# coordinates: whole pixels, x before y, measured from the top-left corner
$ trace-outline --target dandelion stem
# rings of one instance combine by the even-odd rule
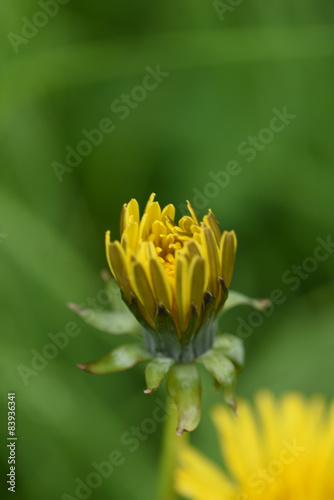
[[[164,426],[162,441],[162,449],[160,461],[160,466],[158,484],[158,489],[157,500],[176,500],[178,497],[173,488],[173,478],[177,460],[177,453],[180,446],[181,439],[185,439],[185,435],[181,438],[176,435],[177,421],[177,411],[173,402],[170,399],[168,403],[167,417]]]

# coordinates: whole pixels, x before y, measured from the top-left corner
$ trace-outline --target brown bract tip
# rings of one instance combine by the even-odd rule
[[[67,307],[77,313],[80,313],[81,309],[80,308],[77,304],[73,303],[67,303]]]
[[[84,364],[78,364],[75,366],[81,370],[86,370],[86,365]]]
[[[181,437],[183,435],[184,429],[182,427],[178,427],[176,431],[176,435],[179,437]]]
[[[101,276],[102,280],[106,282],[110,281],[111,277],[111,275],[107,269],[102,269],[101,272]]]
[[[271,303],[270,299],[263,299],[259,300],[256,300],[256,303],[258,308],[263,310],[268,308],[272,305],[272,301]]]

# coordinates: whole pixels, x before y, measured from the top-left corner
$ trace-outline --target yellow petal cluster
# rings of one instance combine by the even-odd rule
[[[184,497],[191,500],[325,500],[334,499],[334,401],[329,409],[323,399],[318,396],[308,400],[299,394],[288,394],[277,400],[266,390],[256,396],[256,413],[247,402],[241,401],[238,407],[239,415],[237,419],[224,407],[216,407],[213,412],[213,417],[218,433],[227,473],[187,443],[183,443],[180,454],[180,466],[176,473],[176,489]]]
[[[183,216],[176,224],[175,219],[175,207],[170,204],[161,209],[153,193],[149,199],[142,217],[140,217],[138,202],[134,199],[123,206],[120,222],[120,241],[110,241],[110,230],[106,234],[106,253],[110,268],[128,304],[132,303],[134,296],[138,301],[139,311],[153,329],[158,305],[162,303],[173,318],[179,337],[187,330],[191,307],[195,307],[199,317],[203,309],[203,298],[206,291],[210,292],[216,300],[216,312],[222,306],[222,283],[228,288],[232,279],[237,243],[234,231],[221,233],[218,222],[211,211],[200,222],[192,205],[188,202],[189,216]]]

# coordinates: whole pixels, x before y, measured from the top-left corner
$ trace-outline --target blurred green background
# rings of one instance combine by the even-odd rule
[[[123,434],[152,416],[158,398],[165,402],[165,387],[151,397],[144,396],[144,365],[116,375],[91,376],[78,370],[75,365],[99,357],[121,342],[85,325],[66,306],[67,301],[84,302],[101,290],[100,270],[105,267],[104,232],[108,228],[117,239],[121,204],[136,196],[142,207],[153,190],[161,204],[172,202],[178,207],[201,192],[200,215],[211,207],[224,229],[236,229],[239,245],[233,288],[252,296],[265,297],[279,287],[287,300],[245,340],[247,363],[237,387],[238,395],[251,398],[259,388],[266,387],[277,393],[294,390],[333,397],[334,310],[334,254],[316,265],[316,271],[305,273],[296,290],[281,277],[314,253],[319,236],[325,240],[333,231],[334,3],[330,0],[245,1],[227,10],[211,3],[182,0],[165,3],[146,1],[140,3],[75,0],[50,8],[45,21],[41,5],[34,1],[5,0],[0,4],[1,42],[1,183],[0,187],[1,327],[2,483],[8,467],[5,445],[7,392],[15,390],[17,409],[17,496],[26,500],[59,499],[66,493],[75,499],[76,477],[84,481],[93,470],[92,463],[106,461],[112,450],[119,450],[126,459],[88,498],[127,500],[155,498],[162,425],[133,452],[119,440]],[[19,364],[31,368],[32,348],[39,352],[50,342],[48,334],[62,332],[69,321],[76,321],[82,330],[45,368],[24,382],[18,371]],[[212,404],[222,401],[222,394],[214,390],[211,378],[203,373],[203,419],[190,439],[210,456],[218,459],[219,454],[209,413]],[[114,128],[71,172],[65,172],[60,183],[54,162],[65,165],[66,147],[76,149],[85,138],[81,130],[93,130],[105,118],[112,120]],[[210,172],[221,173],[233,159],[242,171],[224,187],[210,186]],[[146,95],[139,89],[149,68],[158,67],[168,75]],[[284,110],[296,116],[277,133],[263,132],[274,116],[273,109]],[[222,331],[237,332],[240,317],[247,320],[250,309],[229,311],[221,322]],[[250,136],[260,136],[259,150],[252,162],[244,151]],[[139,100],[131,100],[127,111],[115,111],[123,94],[133,93]],[[33,28],[23,18],[44,26]]]

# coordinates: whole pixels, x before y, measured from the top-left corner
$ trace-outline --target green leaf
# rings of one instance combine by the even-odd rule
[[[224,396],[226,403],[230,405],[236,413],[236,404],[233,393],[236,380],[236,370],[234,365],[225,355],[224,350],[213,349],[208,351],[203,355],[197,359],[197,362],[201,363],[215,378],[222,387],[224,392]]]
[[[239,371],[241,370],[244,364],[244,348],[242,340],[235,336],[228,334],[217,334],[213,347],[213,350],[219,350],[231,361],[232,361]]]
[[[191,431],[195,429],[200,421],[201,405],[201,388],[198,370],[196,365],[193,363],[188,363],[186,364],[174,364],[170,370],[167,385],[168,393],[176,405],[178,410],[178,420],[177,435],[181,436],[184,431]]]
[[[248,305],[260,311],[262,311],[271,306],[271,301],[268,299],[253,299],[246,296],[238,292],[234,291],[229,291],[229,295],[227,300],[222,311],[224,313],[229,310],[235,307],[243,305]]]
[[[127,311],[124,312],[96,310],[88,308],[84,308],[69,302],[68,307],[81,317],[86,323],[105,333],[116,335],[126,334],[130,334],[138,336],[141,336],[141,328],[136,319]]]
[[[144,392],[147,394],[151,394],[157,389],[158,389],[168,372],[170,368],[175,362],[172,358],[155,358],[146,366],[145,373],[146,382],[147,388]]]
[[[90,373],[95,374],[103,374],[116,372],[125,370],[137,364],[151,359],[151,356],[141,344],[127,344],[119,347],[110,352],[109,354],[95,361],[83,364],[77,365],[77,367]]]

